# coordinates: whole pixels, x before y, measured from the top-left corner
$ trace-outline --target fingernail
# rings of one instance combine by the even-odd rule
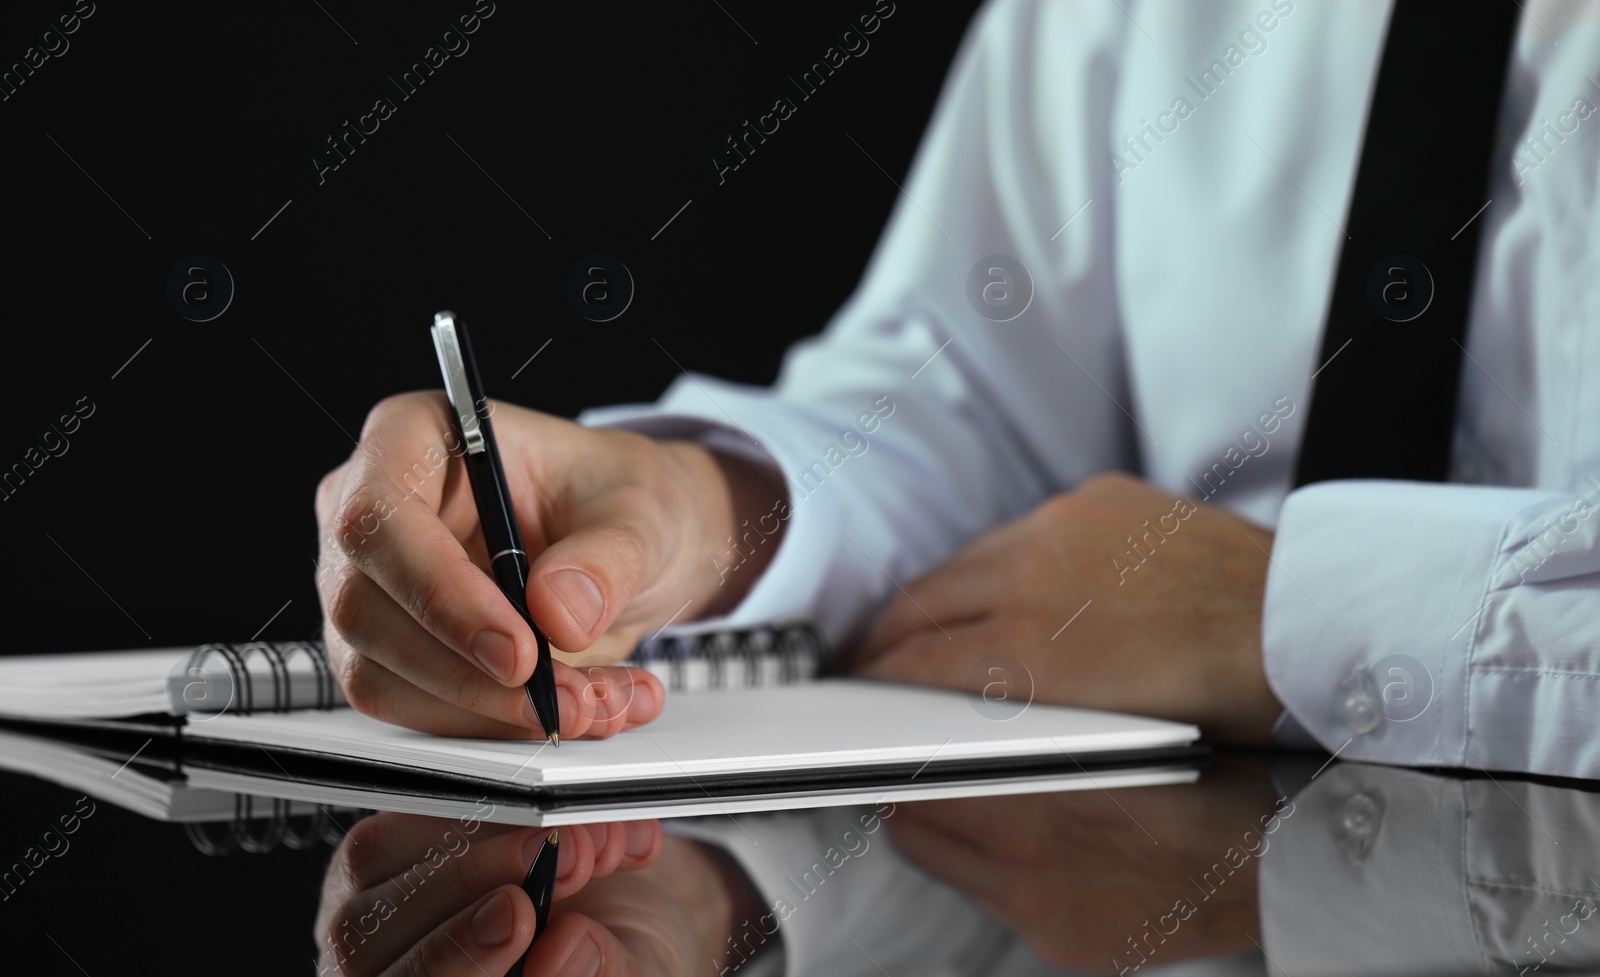
[[[623,823],[626,835],[625,846],[625,852],[628,857],[641,858],[647,855],[652,848],[655,834],[649,821],[631,821]]]
[[[559,977],[595,977],[599,972],[601,961],[601,952],[591,936],[579,942],[559,972]]]
[[[472,938],[479,946],[494,947],[506,943],[512,936],[514,925],[514,912],[510,899],[504,891],[498,891],[489,897],[470,919],[469,927]]]
[[[592,632],[604,611],[604,602],[600,590],[589,576],[577,570],[563,569],[550,574],[546,579],[546,583],[556,594],[567,608],[572,617],[587,634]]]
[[[634,677],[627,694],[629,698],[627,712],[627,721],[633,723],[642,723],[651,720],[658,714],[661,703],[658,701],[655,684],[642,676]]]
[[[494,631],[480,631],[471,637],[469,645],[471,653],[486,673],[503,683],[507,681],[514,671],[516,659],[516,652],[513,640],[507,635]]]

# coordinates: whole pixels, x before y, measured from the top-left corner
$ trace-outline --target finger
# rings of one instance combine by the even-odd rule
[[[613,934],[596,920],[577,912],[565,912],[550,921],[548,929],[530,950],[524,974],[531,975],[593,974],[597,977],[616,977],[635,974],[636,970],[631,964],[631,956]]]
[[[915,864],[934,877],[955,887],[982,904],[992,904],[1000,894],[1014,885],[1013,868],[975,844],[970,836],[973,830],[1003,830],[967,825],[965,830],[950,832],[922,822],[897,818],[889,825],[895,848]]]
[[[339,647],[335,671],[352,706],[369,715],[412,728],[443,735],[493,735],[520,739],[544,733],[523,689],[505,687],[440,646],[437,639],[388,598],[371,579],[351,569],[331,603],[330,619],[338,621],[337,632],[345,647]],[[557,661],[553,669],[564,737],[607,737],[630,725],[654,720],[664,704],[664,690],[656,676],[643,669],[593,666],[580,670]],[[394,700],[394,675],[425,693],[422,698],[410,693]],[[485,717],[487,724],[469,719],[462,712]],[[464,727],[475,732],[443,732]]]
[[[981,620],[1002,604],[1016,585],[1006,563],[1004,547],[986,545],[972,552],[964,551],[931,572],[909,582],[889,603],[860,647],[856,660],[864,662],[876,657],[920,631],[940,629]]]
[[[609,826],[614,830],[620,829],[623,836],[621,857],[616,867],[625,870],[635,870],[651,864],[661,855],[664,845],[664,832],[658,819],[615,822]],[[601,860],[597,858],[596,876],[603,874],[600,870]]]
[[[346,700],[360,712],[388,723],[439,736],[503,739],[544,739],[544,734],[534,725],[520,722],[516,725],[464,709],[442,699],[402,678],[372,659],[352,650],[336,651],[333,642],[328,642],[334,672]]]
[[[450,918],[411,946],[383,972],[387,977],[479,977],[483,974],[503,974],[512,966],[535,935],[535,914],[531,899],[515,885],[505,885],[488,894]]]
[[[658,717],[665,703],[665,689],[660,679],[647,669],[625,666],[600,666],[590,665],[568,668],[558,663],[555,671],[559,685],[569,691],[575,700],[580,718],[587,720],[591,725],[581,727],[589,737],[600,737],[647,723]],[[563,735],[566,735],[567,718],[563,712]]]
[[[373,408],[350,464],[339,503],[328,523],[340,548],[353,563],[441,643],[503,685],[513,687],[525,681],[535,665],[536,644],[524,621],[490,578],[474,562],[439,514],[450,482],[460,482],[465,476],[451,449],[460,447],[443,393],[433,392],[390,397]]]
[[[971,676],[973,668],[994,645],[983,645],[979,639],[986,632],[982,625],[964,627],[952,625],[941,629],[914,631],[876,656],[862,661],[855,666],[857,673],[871,678],[960,689],[969,688],[971,682],[978,681],[976,691],[981,691],[987,680],[983,675]]]
[[[949,835],[960,835],[973,831],[975,825],[1005,824],[1015,828],[1018,822],[1017,811],[1019,807],[1026,809],[1032,799],[1031,795],[1003,797],[1004,804],[997,803],[998,798],[954,798],[904,804],[896,807],[894,820],[915,822],[926,829]]]
[[[349,943],[355,938],[368,958],[384,962],[398,956],[461,908],[497,886],[522,884],[533,861],[545,847],[551,828],[520,828],[471,839],[450,827],[454,822],[416,818],[435,836],[419,838],[409,847],[396,849],[394,853],[369,859],[374,862],[386,859],[395,863],[392,876],[381,877],[375,884],[343,894],[329,893],[335,903],[326,926],[337,942]],[[594,833],[607,834],[606,825],[574,825],[561,828],[553,899],[561,900],[575,895],[593,878],[596,853]],[[373,875],[365,855],[350,855],[337,867],[351,878]],[[352,846],[352,851],[375,848],[370,835],[366,846]]]
[[[357,822],[336,854],[328,876],[339,889],[325,889],[327,897],[342,898],[358,892],[375,889],[418,867],[421,860],[451,861],[457,875],[466,869],[480,874],[468,877],[465,897],[473,897],[500,881],[496,866],[512,873],[512,878],[520,881],[553,829],[487,823],[468,816],[451,819],[382,812]],[[596,834],[603,840],[611,824],[562,826],[555,898],[565,898],[577,892],[593,877],[598,848]],[[659,821],[638,821],[660,831]],[[472,851],[471,859],[461,857]]]
[[[667,533],[683,524],[681,514],[672,512],[659,496],[638,484],[623,484],[577,500],[575,509],[563,516],[564,525],[552,525],[553,542],[532,563],[526,595],[530,612],[554,643],[569,651],[584,651],[614,622],[638,624],[626,615],[632,604],[636,615],[653,603],[641,593],[650,585],[664,581],[670,547],[690,545],[689,541],[669,539]]]
[[[337,891],[325,888],[325,896],[340,898],[375,886],[409,869],[417,859],[431,847],[460,848],[465,843],[476,844],[492,837],[524,830],[514,825],[493,824],[480,819],[493,813],[494,807],[485,802],[479,804],[479,812],[456,818],[439,818],[389,812],[382,812],[363,818],[352,826],[334,856],[327,874],[328,884],[342,887]]]
[[[365,658],[461,710],[542,734],[538,718],[523,689],[503,686],[448,651],[367,577],[352,569],[334,598],[331,616],[340,621],[339,636],[353,655]],[[558,708],[562,714],[562,737],[607,737],[630,724],[647,723],[658,716],[667,697],[659,679],[643,668],[591,667],[578,669],[556,661],[554,669]],[[409,696],[406,711],[373,691],[346,688],[346,698],[363,712],[416,729],[438,732],[436,710],[425,709],[421,716],[411,712]],[[357,684],[351,669],[361,667],[357,659],[342,659],[347,666],[338,672],[347,684]]]
[[[557,660],[571,665],[590,680],[579,697],[606,695],[609,689],[594,684],[595,679],[605,676],[613,677],[615,683],[612,692],[621,696],[622,703],[608,706],[607,712],[611,714],[626,712],[625,730],[649,722],[658,716],[665,700],[665,689],[659,678],[644,669],[602,671],[605,667],[618,663],[629,657],[636,647],[643,629],[618,625],[611,628],[584,652],[575,654],[555,650]]]
[[[568,652],[553,643],[552,648],[558,659],[576,667],[617,664],[629,658],[633,653],[646,630],[643,626],[614,625],[594,641],[588,648],[581,652]]]

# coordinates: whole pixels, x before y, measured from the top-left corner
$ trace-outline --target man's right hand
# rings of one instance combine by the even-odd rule
[[[488,574],[488,558],[448,403],[441,391],[394,395],[371,410],[351,458],[322,479],[315,498],[321,548],[317,584],[327,626],[324,635],[336,677],[352,707],[386,721],[439,735],[544,738],[522,688],[537,662],[535,638]],[[611,651],[610,660],[626,655],[641,632],[731,610],[762,567],[722,585],[709,560],[742,517],[767,511],[784,490],[781,481],[758,466],[714,454],[691,442],[657,442],[629,432],[592,428],[501,402],[492,402],[496,435],[520,529],[532,563],[526,597],[529,610],[556,648],[566,652]],[[661,682],[643,669],[594,666],[579,669],[558,660],[555,665],[563,737],[603,737],[656,718],[665,700]]]

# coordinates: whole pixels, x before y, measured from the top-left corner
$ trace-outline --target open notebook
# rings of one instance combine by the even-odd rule
[[[240,713],[338,707],[344,704],[321,641],[252,643],[209,644],[194,648],[8,656],[0,659],[0,717],[81,725],[152,723],[171,728],[187,714]],[[815,675],[826,650],[821,633],[809,621],[793,621],[771,626],[706,632],[688,636],[659,636],[640,642],[626,663],[651,670],[674,692],[707,689],[743,690],[804,681]]]
[[[1193,777],[1198,730],[1186,724],[1036,703],[998,719],[965,693],[847,678],[811,678],[816,660],[764,663],[741,636],[719,654],[700,646],[671,652],[674,664],[648,654],[635,657],[646,667],[664,667],[676,690],[655,722],[607,740],[569,740],[557,749],[540,740],[479,740],[436,737],[392,726],[337,705],[320,647],[307,643],[260,656],[273,662],[271,682],[250,671],[236,653],[222,654],[226,669],[203,665],[217,654],[173,655],[159,683],[127,694],[120,709],[159,710],[164,684],[169,706],[189,713],[179,730],[192,783],[228,790],[249,790],[283,796],[388,807],[351,791],[405,798],[478,792],[521,804],[530,823],[820,806],[878,798],[901,799],[1177,781]],[[0,662],[0,714],[68,722],[67,694],[51,691],[49,662],[41,656],[25,663]],[[94,684],[99,719],[118,716],[105,673],[132,666],[106,661]],[[59,656],[59,683],[84,669],[74,656]],[[139,653],[159,668],[156,653]],[[25,672],[16,685],[7,672]],[[199,712],[207,702],[223,711]]]
[[[851,804],[881,797],[894,800],[1179,781],[1193,776],[1197,730],[1185,724],[1036,703],[1004,723],[982,716],[965,693],[847,678],[827,678],[741,695],[712,691],[672,694],[657,721],[607,740],[567,740],[557,749],[540,740],[443,739],[389,725],[350,710],[220,717],[190,726],[184,740],[208,747],[202,766],[211,771],[284,779],[284,797],[317,783],[333,792],[310,795],[378,807],[369,796],[338,793],[339,786],[358,783],[363,790],[407,792],[407,772],[426,771],[450,784],[441,791],[521,800],[542,823]],[[271,792],[259,781],[202,775],[191,765],[191,780],[221,789]]]

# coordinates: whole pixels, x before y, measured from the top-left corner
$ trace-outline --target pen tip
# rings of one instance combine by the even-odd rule
[[[548,741],[559,748],[561,744],[560,736],[558,732],[551,732],[548,736]]]
[[[559,833],[557,830],[553,830],[547,839],[547,843],[553,846],[559,845],[558,837]]]

